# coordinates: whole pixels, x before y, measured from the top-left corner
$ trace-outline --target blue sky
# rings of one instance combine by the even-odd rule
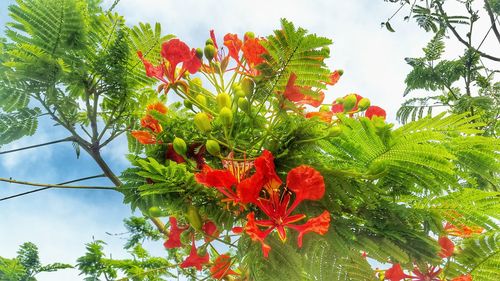
[[[175,34],[191,46],[203,46],[210,29],[214,28],[220,39],[227,32],[242,34],[250,29],[259,35],[266,35],[279,26],[279,19],[283,17],[308,30],[333,39],[334,43],[331,49],[332,58],[328,62],[332,69],[341,68],[346,71],[340,82],[327,93],[327,99],[331,101],[338,97],[354,92],[370,98],[373,104],[387,109],[389,121],[394,121],[396,111],[403,99],[404,79],[410,69],[404,61],[404,57],[420,56],[422,48],[430,37],[413,25],[395,21],[396,34],[380,28],[380,23],[392,14],[395,7],[380,0],[360,0],[356,1],[332,0],[302,1],[298,0],[278,1],[264,0],[220,1],[122,0],[115,10],[125,16],[128,24],[161,21],[163,32]],[[58,261],[72,263],[84,252],[84,243],[97,238],[108,242],[107,251],[115,257],[123,257],[122,240],[105,234],[123,232],[122,220],[131,215],[130,208],[122,203],[122,196],[115,192],[53,189],[6,201],[0,202],[0,256],[13,257],[20,244],[29,240],[39,245],[42,262],[46,263]],[[101,173],[96,164],[84,153],[77,160],[71,144],[65,143],[0,156],[0,176],[46,183],[55,183]],[[52,126],[52,121],[44,117],[36,134],[0,149],[5,150],[67,137],[62,129]],[[104,150],[104,156],[117,174],[129,165],[124,157],[126,153],[126,141],[121,137]],[[37,277],[42,281],[82,280],[75,270],[67,270],[57,273],[41,274]],[[0,183],[0,198],[32,188]],[[15,1],[1,0],[0,5],[0,24],[2,28],[8,19],[6,7]],[[162,254],[162,247],[160,243],[147,245],[153,253]],[[106,180],[93,180],[85,184],[112,185]],[[455,46],[448,51],[450,56],[462,50],[461,46]],[[113,0],[105,0],[105,7],[109,7]]]

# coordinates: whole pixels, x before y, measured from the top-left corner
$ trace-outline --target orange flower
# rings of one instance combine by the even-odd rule
[[[471,281],[473,280],[471,275],[469,274],[465,275],[462,275],[451,280],[452,281]]]
[[[168,108],[162,103],[161,102],[157,102],[152,104],[147,105],[147,111],[151,110],[155,110],[163,114],[166,114],[168,112]]]
[[[154,133],[159,133],[163,131],[162,127],[159,123],[158,120],[154,119],[151,115],[147,114],[141,120],[141,125],[143,128],[147,128],[151,130]]]
[[[332,86],[336,84],[339,80],[342,75],[343,75],[343,71],[341,70],[337,70],[330,74],[330,81],[326,82],[327,85],[331,85]]]
[[[385,273],[385,279],[387,279],[391,281],[399,281],[411,276],[406,275],[399,264],[394,264],[391,268],[386,270]]]
[[[220,280],[229,275],[238,275],[237,273],[230,269],[231,263],[231,259],[229,255],[225,254],[218,256],[213,265],[210,269],[210,272],[213,278],[218,279]]]
[[[332,119],[333,113],[330,111],[321,111],[319,112],[311,112],[307,113],[305,117],[308,118],[312,118],[317,117],[322,121],[329,123],[333,120]]]
[[[296,73],[291,73],[284,92],[283,91],[283,96],[287,99],[298,104],[308,104],[314,107],[317,107],[321,105],[324,99],[324,93],[322,92],[317,93],[306,87],[295,86],[295,82],[297,78]]]
[[[156,144],[157,142],[156,137],[150,133],[146,131],[132,131],[131,133],[133,137],[137,139],[141,144]]]
[[[454,249],[454,244],[449,238],[445,236],[441,236],[438,240],[439,245],[440,243],[441,249],[439,256],[442,258],[447,258],[453,255]]]
[[[240,52],[242,46],[242,42],[238,37],[236,34],[233,34],[229,33],[224,36],[224,44],[228,49],[229,52],[229,56],[233,58],[236,62],[239,62],[239,50]]]
[[[246,36],[245,35],[244,42],[244,43],[242,47],[243,55],[250,67],[253,68],[258,65],[264,62],[264,57],[263,59],[262,55],[267,53],[267,51],[261,44],[261,42],[265,40],[264,39],[258,38],[250,38]]]
[[[458,227],[448,222],[447,222],[444,228],[448,235],[465,238],[471,237],[473,235],[483,233],[484,229],[480,227],[473,227],[475,226],[470,227],[466,225],[463,224],[459,226]]]

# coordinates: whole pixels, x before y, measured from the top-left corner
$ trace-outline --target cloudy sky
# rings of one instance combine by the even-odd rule
[[[175,34],[191,46],[203,46],[211,28],[221,37],[228,32],[241,34],[250,30],[263,36],[278,28],[280,18],[286,18],[314,33],[333,39],[334,43],[331,49],[332,58],[328,62],[332,69],[342,68],[346,72],[339,83],[326,94],[330,100],[354,92],[370,98],[373,104],[381,106],[387,110],[390,121],[394,121],[396,111],[403,99],[404,79],[410,69],[404,62],[404,57],[420,56],[422,47],[430,37],[412,24],[395,21],[396,33],[390,33],[380,27],[380,22],[388,18],[397,8],[380,0],[321,0],[311,1],[289,0],[242,0],[238,1],[224,0],[211,1],[182,0],[122,0],[115,10],[124,16],[130,26],[139,22],[160,22],[165,33]],[[84,243],[96,238],[108,241],[107,252],[116,257],[123,257],[122,239],[105,234],[123,232],[122,220],[131,215],[130,207],[122,204],[122,196],[116,192],[103,191],[58,190],[53,189],[6,201],[0,201],[0,256],[13,257],[21,243],[31,241],[39,245],[42,263],[61,262],[74,263],[77,257],[84,253]],[[83,153],[78,160],[71,145],[64,143],[32,150],[0,156],[0,176],[45,183],[55,183],[101,173],[96,165]],[[38,132],[34,135],[0,149],[5,150],[53,140],[67,136],[63,131],[52,126],[51,119],[42,119]],[[103,152],[116,174],[129,165],[125,160],[126,144],[124,139],[119,139]],[[76,270],[67,270],[56,273],[38,275],[40,281],[83,280]],[[0,198],[31,188],[0,183]],[[2,30],[9,17],[6,8],[14,0],[1,0],[0,5],[0,23]],[[148,245],[155,254],[162,254],[161,244]],[[93,180],[87,184],[110,185],[106,180]],[[105,0],[105,8],[109,7],[113,0]],[[461,47],[456,45],[455,50],[461,51]]]

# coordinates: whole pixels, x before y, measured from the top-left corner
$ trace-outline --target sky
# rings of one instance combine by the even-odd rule
[[[219,38],[229,32],[241,35],[250,30],[263,37],[279,27],[279,18],[285,18],[310,31],[332,39],[331,58],[327,62],[331,69],[343,69],[345,73],[340,82],[327,92],[327,99],[331,101],[338,97],[351,93],[357,93],[371,99],[373,105],[378,105],[386,109],[389,121],[395,122],[395,113],[403,100],[404,80],[410,69],[403,58],[420,56],[424,45],[431,37],[413,24],[395,20],[393,26],[398,32],[391,33],[381,28],[380,23],[391,15],[397,7],[379,0],[317,0],[313,1],[287,0],[216,0],[197,1],[193,0],[122,0],[115,9],[131,26],[140,22],[160,22],[164,33],[175,34],[190,46],[203,46],[210,29],[214,29]],[[0,202],[0,256],[14,257],[20,244],[27,241],[33,242],[39,246],[42,263],[63,262],[74,264],[77,257],[85,253],[84,243],[99,239],[105,240],[108,244],[104,249],[116,258],[127,256],[122,247],[124,240],[105,233],[120,233],[124,231],[122,220],[132,214],[129,206],[123,204],[121,194],[111,191],[93,191],[51,189],[22,197]],[[0,176],[43,183],[55,183],[101,173],[96,164],[83,152],[78,159],[70,143],[64,143],[0,156]],[[43,116],[36,134],[0,148],[1,151],[63,138],[67,136],[63,130],[54,126],[50,119]],[[122,137],[103,150],[104,157],[118,175],[128,164],[124,156],[127,152],[126,140]],[[39,281],[52,281],[83,280],[76,270],[64,270],[59,272],[37,275]],[[28,187],[0,183],[0,198],[5,196],[32,189]],[[6,7],[15,1],[9,0],[0,0],[0,32],[8,19]],[[151,252],[160,255],[165,254],[160,243],[146,245]],[[107,180],[93,180],[84,184],[112,186]],[[462,50],[462,46],[453,46],[449,52],[450,57]],[[113,0],[104,0],[104,8],[110,7]]]

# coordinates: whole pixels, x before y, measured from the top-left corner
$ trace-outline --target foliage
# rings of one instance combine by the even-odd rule
[[[38,249],[36,245],[30,242],[26,242],[20,246],[17,257],[13,259],[9,259],[0,257],[0,280],[5,281],[36,281],[35,275],[44,272],[51,272],[72,267],[71,265],[60,263],[56,263],[44,265],[41,264],[39,257]]]

